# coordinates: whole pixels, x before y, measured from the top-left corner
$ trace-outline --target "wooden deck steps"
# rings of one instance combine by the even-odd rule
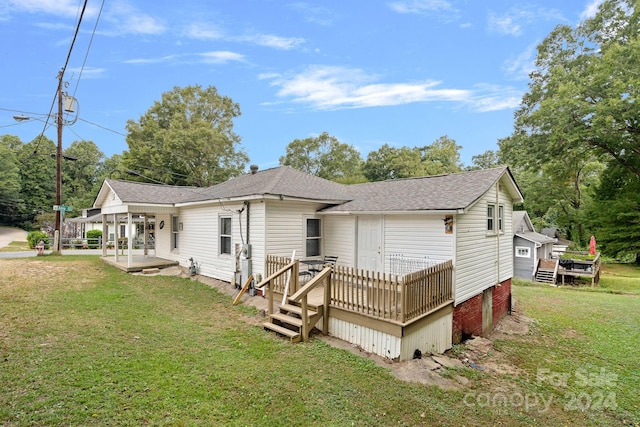
[[[556,285],[559,263],[558,259],[539,259],[537,263],[535,272],[534,281],[540,283],[544,283],[552,285]]]
[[[273,331],[278,334],[289,338],[292,343],[300,342],[302,339],[302,330],[303,326],[302,313],[302,308],[296,304],[289,302],[279,307],[279,312],[271,314],[268,322],[263,323],[264,329]],[[308,329],[313,328],[322,315],[323,310],[322,306],[309,306],[307,311],[308,317]]]
[[[535,281],[535,282],[542,283],[551,284],[555,284],[556,280],[555,276],[555,272],[552,270],[546,270],[540,269],[536,272]]]

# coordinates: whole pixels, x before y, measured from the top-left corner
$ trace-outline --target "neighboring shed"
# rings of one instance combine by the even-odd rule
[[[536,232],[528,214],[526,211],[513,211],[513,218],[514,240],[513,242],[514,254],[514,276],[531,281],[534,277],[536,267],[539,259],[552,258],[553,246],[556,240],[543,234]]]

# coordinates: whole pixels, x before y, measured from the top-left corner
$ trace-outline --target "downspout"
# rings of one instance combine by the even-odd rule
[[[500,216],[499,193],[499,180],[495,183],[496,197],[496,213],[498,217],[498,221],[496,221],[498,226],[497,235],[497,280],[496,284],[500,285],[500,230],[501,232],[500,225]],[[503,211],[502,226],[504,229],[505,225],[504,210]]]
[[[249,201],[245,201],[244,203],[246,207],[246,240],[247,246],[250,242],[250,203]]]

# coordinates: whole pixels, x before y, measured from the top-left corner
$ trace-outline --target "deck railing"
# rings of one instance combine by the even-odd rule
[[[428,268],[436,265],[442,262],[426,257],[417,257],[407,256],[401,253],[389,254],[389,270],[391,276],[401,276]]]
[[[424,315],[453,300],[453,287],[452,280],[453,264],[451,260],[399,277],[336,265],[325,286],[329,286],[330,306],[389,321],[405,323]],[[267,256],[267,275],[271,277],[276,272],[286,267],[290,262],[287,258]],[[272,290],[282,294],[285,287],[285,275],[280,279],[272,278]]]
[[[271,286],[274,292],[284,294],[286,286],[287,280],[290,282],[288,292],[288,296],[298,291],[299,285],[298,278],[296,269],[295,277],[289,276],[292,272],[274,277],[271,283]],[[266,276],[271,276],[283,268],[291,264],[291,260],[286,257],[267,255],[266,264]]]

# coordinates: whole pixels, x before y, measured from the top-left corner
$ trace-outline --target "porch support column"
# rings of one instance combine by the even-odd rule
[[[133,238],[132,223],[133,221],[131,212],[127,212],[127,226],[128,234],[127,239],[128,245],[128,249],[127,253],[128,257],[127,264],[128,264],[128,268],[132,268],[133,258]]]
[[[114,214],[114,231],[115,257],[114,259],[116,263],[119,261],[118,248],[119,250],[119,234],[118,236],[119,226],[118,221],[117,214]]]
[[[144,243],[143,241],[144,249],[144,257],[148,256],[148,214],[144,212],[144,220],[143,225],[144,229],[143,233],[144,239],[143,237]]]
[[[107,250],[108,228],[108,217],[105,213],[101,215],[102,219],[102,256],[105,257],[107,256]]]

